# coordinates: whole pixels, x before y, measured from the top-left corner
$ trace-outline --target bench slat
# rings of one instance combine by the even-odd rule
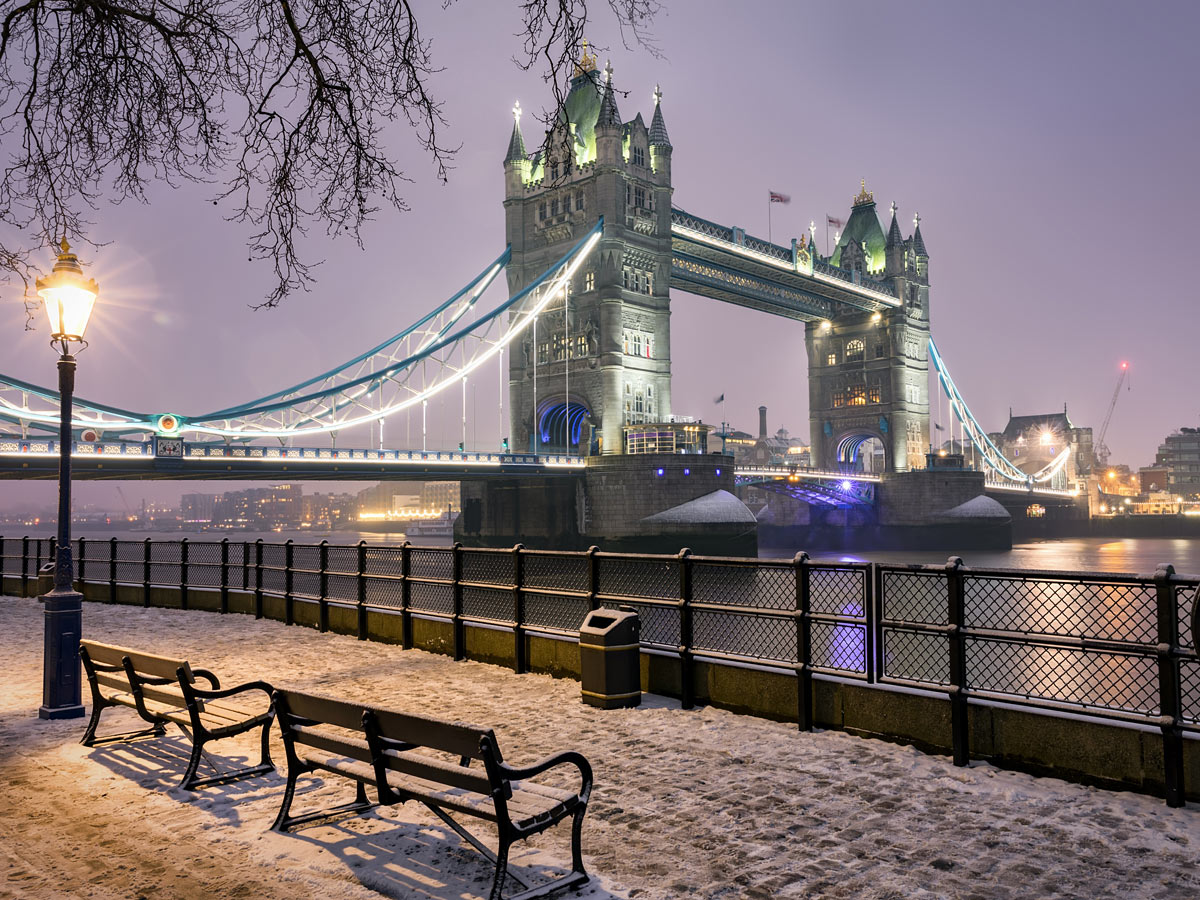
[[[85,640],[80,643],[87,648],[89,656],[95,661],[107,665],[122,665],[125,657],[129,658],[135,670],[142,674],[159,678],[175,678],[180,667],[185,668],[190,678],[191,672],[187,661],[160,656],[128,648]]]
[[[318,695],[287,691],[278,691],[284,698],[289,712],[295,716],[353,730],[361,731],[362,726],[362,717],[364,706]]]
[[[313,726],[298,726],[290,729],[291,736],[298,743],[328,752],[350,757],[369,764],[371,760],[371,754],[367,742],[360,738],[351,738],[333,734]]]
[[[131,692],[131,687],[128,679],[124,673],[110,673],[97,671],[95,674],[95,679],[98,684],[115,689],[122,692]]]
[[[371,708],[375,716],[379,733],[382,737],[446,752],[460,757],[464,756],[476,759],[482,759],[481,742],[482,738],[493,735],[491,730],[465,724],[445,722],[417,715],[381,709]]]
[[[385,755],[386,765],[391,771],[490,796],[491,784],[486,775],[462,766],[448,763],[416,752],[406,752],[386,751]]]

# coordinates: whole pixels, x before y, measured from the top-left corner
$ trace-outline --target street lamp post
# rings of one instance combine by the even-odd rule
[[[36,281],[37,292],[43,299],[50,324],[51,345],[60,351],[58,366],[60,399],[59,484],[58,532],[53,589],[44,596],[44,662],[43,701],[38,715],[45,720],[82,717],[79,649],[82,621],[82,595],[73,589],[73,566],[70,529],[71,501],[72,400],[76,362],[71,350],[72,341],[86,347],[83,336],[98,293],[96,281],[83,278],[82,268],[63,237],[60,253],[50,276]]]

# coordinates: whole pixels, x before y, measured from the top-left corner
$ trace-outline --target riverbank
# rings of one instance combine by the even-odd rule
[[[1200,808],[1167,809],[1158,798],[1086,787],[977,765],[957,770],[947,758],[835,732],[799,733],[793,726],[707,708],[685,711],[672,701],[650,696],[640,709],[602,711],[581,704],[578,682],[512,673],[501,668],[238,616],[84,603],[84,633],[90,638],[192,657],[231,684],[254,678],[414,711],[428,710],[434,697],[438,716],[495,726],[508,760],[520,765],[557,749],[580,748],[596,768],[596,786],[584,829],[585,858],[595,883],[576,896],[595,898],[894,898],[898,897],[1189,898],[1200,892]],[[0,648],[7,689],[0,698],[0,853],[6,872],[0,895],[40,900],[85,895],[100,900],[146,896],[196,898],[479,897],[487,891],[487,867],[432,816],[404,807],[286,836],[266,831],[278,807],[283,779],[277,776],[191,793],[173,788],[187,759],[180,738],[90,749],[77,745],[84,721],[44,722],[36,718],[41,682],[41,615],[36,600],[0,599],[0,628],[11,637]],[[566,837],[550,832],[517,858],[520,866],[540,872],[565,858]],[[298,807],[346,798],[343,786],[325,782],[302,793]],[[252,754],[253,738],[233,753]]]

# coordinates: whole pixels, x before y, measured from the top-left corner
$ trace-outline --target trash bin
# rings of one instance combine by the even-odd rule
[[[582,699],[586,704],[605,709],[639,706],[641,701],[640,676],[640,620],[637,612],[627,607],[616,609],[603,608],[592,611],[583,622],[579,635]]]
[[[56,566],[55,562],[47,562],[40,567],[37,579],[37,592],[36,596],[41,597],[50,592],[54,585]]]

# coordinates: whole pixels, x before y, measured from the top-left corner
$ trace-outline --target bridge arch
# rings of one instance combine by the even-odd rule
[[[891,447],[880,431],[873,429],[857,429],[843,434],[836,439],[834,454],[839,470],[854,472],[858,471],[873,472],[874,468],[871,462],[877,453],[882,452],[884,459],[884,471],[891,471],[893,466]]]
[[[544,452],[559,452],[576,453],[587,450],[592,424],[592,414],[587,404],[577,396],[551,398],[539,404],[537,415],[537,431],[540,450]]]

